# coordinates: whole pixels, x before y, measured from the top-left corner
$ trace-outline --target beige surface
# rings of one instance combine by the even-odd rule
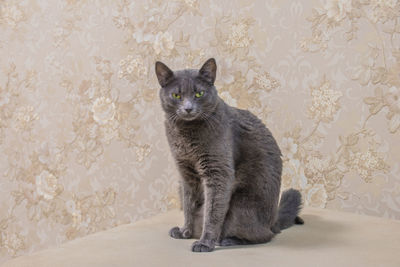
[[[169,237],[167,233],[169,229],[182,221],[182,213],[176,210],[133,224],[125,225],[91,235],[66,243],[60,247],[39,252],[29,256],[23,256],[7,263],[3,267],[20,266],[56,266],[60,267],[73,266],[94,266],[98,267],[123,266],[272,266],[366,266],[400,266],[399,250],[400,246],[400,222],[378,218],[334,211],[311,208],[306,208],[303,214],[306,224],[302,226],[296,226],[286,230],[275,238],[271,243],[262,245],[218,248],[213,253],[192,253],[189,248],[193,240],[176,240]]]

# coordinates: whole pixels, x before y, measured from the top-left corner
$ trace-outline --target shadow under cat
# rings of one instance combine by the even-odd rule
[[[255,247],[261,247],[265,246],[266,248],[270,246],[279,247],[287,247],[295,249],[308,249],[311,247],[325,247],[340,246],[344,245],[344,242],[340,236],[350,230],[344,223],[336,221],[332,221],[324,219],[320,216],[311,214],[303,214],[302,217],[306,223],[300,226],[296,225],[275,236],[271,242],[263,244],[247,245],[242,245],[226,247],[216,247],[215,251],[227,249],[239,249]]]

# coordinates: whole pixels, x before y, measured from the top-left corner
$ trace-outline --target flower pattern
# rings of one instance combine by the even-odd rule
[[[93,118],[98,124],[102,125],[106,124],[114,119],[115,114],[116,110],[115,109],[115,105],[110,99],[103,96],[96,99],[93,104],[91,110],[93,114]]]
[[[313,118],[314,120],[328,122],[332,120],[334,115],[340,108],[338,101],[342,94],[340,91],[335,91],[330,89],[330,84],[328,81],[324,80],[319,86],[315,88],[311,87],[312,103],[308,110],[309,112],[309,116]]]
[[[400,2],[396,0],[364,0],[272,1],[228,0],[214,1],[184,0],[172,1],[146,0],[142,2],[119,0],[103,3],[88,1],[3,0],[0,5],[0,50],[5,56],[0,62],[0,190],[0,264],[9,258],[48,247],[98,231],[138,220],[179,206],[177,187],[178,175],[163,132],[163,115],[158,98],[159,85],[154,74],[154,61],[161,60],[173,69],[198,68],[208,57],[215,57],[218,65],[216,85],[222,98],[230,105],[252,111],[268,126],[281,148],[283,161],[282,188],[299,188],[307,205],[400,219],[400,167],[399,162],[400,128],[400,51],[397,44],[400,37]]]
[[[45,170],[40,174],[40,175],[36,176],[36,187],[38,196],[42,196],[44,199],[49,200],[53,199],[56,195],[60,193],[62,190],[58,184],[58,179],[52,174]]]

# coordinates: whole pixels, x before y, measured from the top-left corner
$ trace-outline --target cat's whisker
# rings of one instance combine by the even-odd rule
[[[216,132],[216,128],[215,127],[212,123],[208,118],[206,114],[205,113],[201,113],[200,115],[201,117],[206,123],[209,127],[208,128],[213,131]]]
[[[217,132],[217,127],[218,123],[217,119],[213,116],[211,115],[207,115],[204,113],[202,113],[204,119],[214,132]]]
[[[218,129],[218,126],[216,126],[220,123],[219,122],[218,120],[215,116],[211,115],[209,117],[208,115],[208,120],[212,123],[213,123],[215,127],[215,131],[219,130]]]
[[[168,117],[168,120],[175,124],[178,118],[176,113],[174,113]]]

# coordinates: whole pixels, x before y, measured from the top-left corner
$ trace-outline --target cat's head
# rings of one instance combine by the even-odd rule
[[[207,116],[213,112],[218,102],[217,92],[214,85],[216,74],[216,64],[215,59],[212,58],[207,60],[199,70],[189,69],[177,71],[172,71],[163,62],[156,62],[155,66],[155,70],[159,83],[161,86],[160,93],[160,97],[163,109],[172,120],[182,120],[187,121],[200,120]]]

